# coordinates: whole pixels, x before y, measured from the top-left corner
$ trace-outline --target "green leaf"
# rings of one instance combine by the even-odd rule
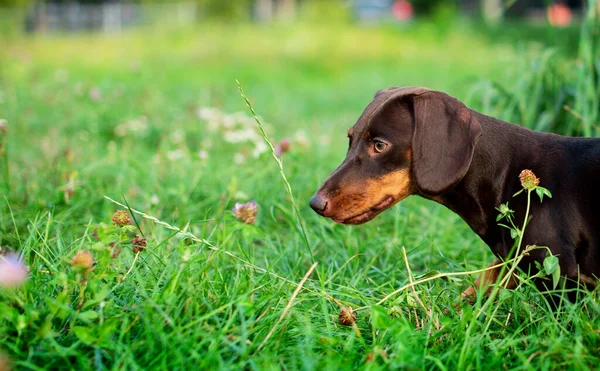
[[[556,289],[559,283],[560,277],[560,266],[558,266],[554,271],[552,274],[553,286],[554,289]]]
[[[111,340],[110,339],[111,334],[115,332],[117,327],[121,324],[121,323],[120,319],[116,318],[112,318],[107,320],[101,325],[99,331],[98,329],[98,334],[99,342],[104,343]]]
[[[374,328],[387,328],[392,325],[392,321],[390,316],[384,307],[376,305],[371,306],[371,316],[372,324]]]
[[[549,198],[552,198],[552,196],[551,192],[547,189],[543,187],[538,186],[536,189],[536,192],[540,199],[540,203],[541,202],[543,201],[543,197],[545,196]]]
[[[511,238],[514,239],[516,239],[518,236],[518,231],[514,229],[510,229]]]
[[[543,262],[544,269],[547,275],[553,274],[556,271],[559,266],[559,259],[555,256],[550,254],[545,257],[545,258]]]
[[[84,321],[92,321],[98,318],[99,316],[97,312],[92,310],[88,310],[90,311],[86,311],[79,313],[78,318]]]
[[[513,195],[513,197],[517,196],[518,195],[524,191],[524,189],[522,189],[520,190]]]
[[[80,326],[75,326],[74,328],[73,326],[73,331],[78,338],[83,342],[87,344],[94,344],[97,342],[97,338],[94,336],[89,328]]]
[[[543,201],[543,197],[544,195],[542,189],[539,187],[538,186],[535,190],[540,199],[540,203],[541,202]]]
[[[409,307],[416,308],[417,306],[417,304],[415,299],[411,294],[407,294],[409,295],[406,295],[406,302]]]
[[[552,198],[552,196],[551,192],[547,189],[542,187],[537,187],[540,189],[541,189],[545,196],[549,197],[547,198]]]

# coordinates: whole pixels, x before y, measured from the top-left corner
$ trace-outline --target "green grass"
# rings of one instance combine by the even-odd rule
[[[591,4],[580,27],[579,38],[570,43],[571,47],[577,47],[575,59],[566,57],[559,44],[542,51],[539,55],[520,57],[512,79],[507,82],[483,81],[473,90],[482,97],[477,100],[485,111],[492,115],[501,116],[509,122],[515,122],[537,131],[549,131],[564,135],[576,136],[597,137],[600,133],[599,121],[600,117],[600,26],[600,14],[597,10],[597,5]]]
[[[419,369],[582,369],[596,367],[600,350],[600,306],[592,295],[552,313],[537,291],[529,287],[499,295],[492,312],[477,316],[483,298],[472,307],[456,299],[475,277],[432,281],[416,287],[416,292],[433,317],[416,305],[412,292],[405,291],[376,306],[383,297],[409,282],[402,246],[415,278],[433,271],[456,272],[479,269],[493,260],[489,249],[453,212],[413,196],[366,225],[348,228],[319,217],[306,206],[309,198],[345,155],[345,130],[353,124],[377,89],[393,85],[420,85],[446,91],[464,100],[481,79],[502,80],[525,48],[534,58],[541,52],[527,43],[518,48],[508,43],[492,44],[482,35],[457,24],[447,34],[431,23],[421,23],[408,28],[297,25],[293,27],[210,24],[193,29],[143,30],[114,35],[69,35],[7,38],[0,49],[0,117],[8,120],[6,157],[0,161],[10,178],[0,204],[0,245],[19,251],[32,271],[26,284],[17,290],[0,292],[0,351],[10,356],[17,369],[305,369],[396,368]],[[291,151],[283,155],[283,167],[306,228],[307,245],[277,165],[268,151],[255,158],[250,154],[262,139],[237,88],[238,79],[274,142],[291,137]],[[174,230],[134,213],[149,246],[136,257],[128,243],[132,232],[111,226],[111,216],[119,207],[105,195],[173,226]],[[243,111],[245,127],[254,130],[249,142],[229,143],[222,125],[216,131],[196,113],[203,107],[213,107],[227,114]],[[92,250],[97,264],[85,283],[69,262],[80,250]],[[256,200],[259,208],[256,224],[241,224],[231,213],[234,203]],[[361,307],[355,328],[338,325],[339,305]],[[295,296],[294,291],[314,262],[318,265]],[[111,257],[114,247],[123,250],[116,258]]]

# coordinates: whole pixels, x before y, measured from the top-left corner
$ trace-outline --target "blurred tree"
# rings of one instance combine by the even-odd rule
[[[347,6],[352,2],[341,0],[301,0],[299,8],[301,18],[307,21],[312,22],[343,23],[348,22],[352,18],[351,7]]]
[[[458,2],[457,0],[409,0],[413,6],[416,14],[419,15],[429,15],[435,12],[441,7],[452,7],[452,8],[456,6]]]
[[[31,1],[27,0],[0,0],[0,7],[7,7],[22,6],[26,5]]]
[[[253,0],[229,0],[225,1],[221,0],[197,0],[204,10],[206,15],[210,17],[230,19],[247,19],[252,10]]]

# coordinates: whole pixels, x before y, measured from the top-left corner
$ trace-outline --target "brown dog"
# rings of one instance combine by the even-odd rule
[[[558,255],[562,274],[573,280],[600,276],[600,148],[600,139],[574,138],[536,132],[486,116],[468,108],[460,101],[444,93],[417,87],[393,88],[378,92],[349,133],[349,149],[345,160],[328,178],[310,201],[310,206],[319,214],[345,224],[362,224],[372,219],[386,209],[412,194],[416,194],[444,205],[462,217],[500,259],[505,259],[514,243],[508,230],[497,225],[497,206],[508,201],[515,212],[515,220],[522,222],[526,207],[526,195],[512,196],[521,188],[518,176],[523,169],[531,169],[541,180],[541,185],[550,190],[554,197],[541,203],[532,198],[531,212],[534,217],[528,224],[523,240],[524,245],[548,246],[554,255]],[[538,248],[522,261],[521,269],[535,271],[534,261],[542,262],[547,250]],[[498,271],[489,271],[475,282],[478,286],[498,280]],[[471,295],[475,292],[471,287],[463,295]],[[540,288],[546,287],[539,280]]]

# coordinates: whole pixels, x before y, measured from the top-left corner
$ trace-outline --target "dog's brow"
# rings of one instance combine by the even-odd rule
[[[353,131],[354,130],[350,129],[348,131],[348,137],[351,137],[353,135]]]

